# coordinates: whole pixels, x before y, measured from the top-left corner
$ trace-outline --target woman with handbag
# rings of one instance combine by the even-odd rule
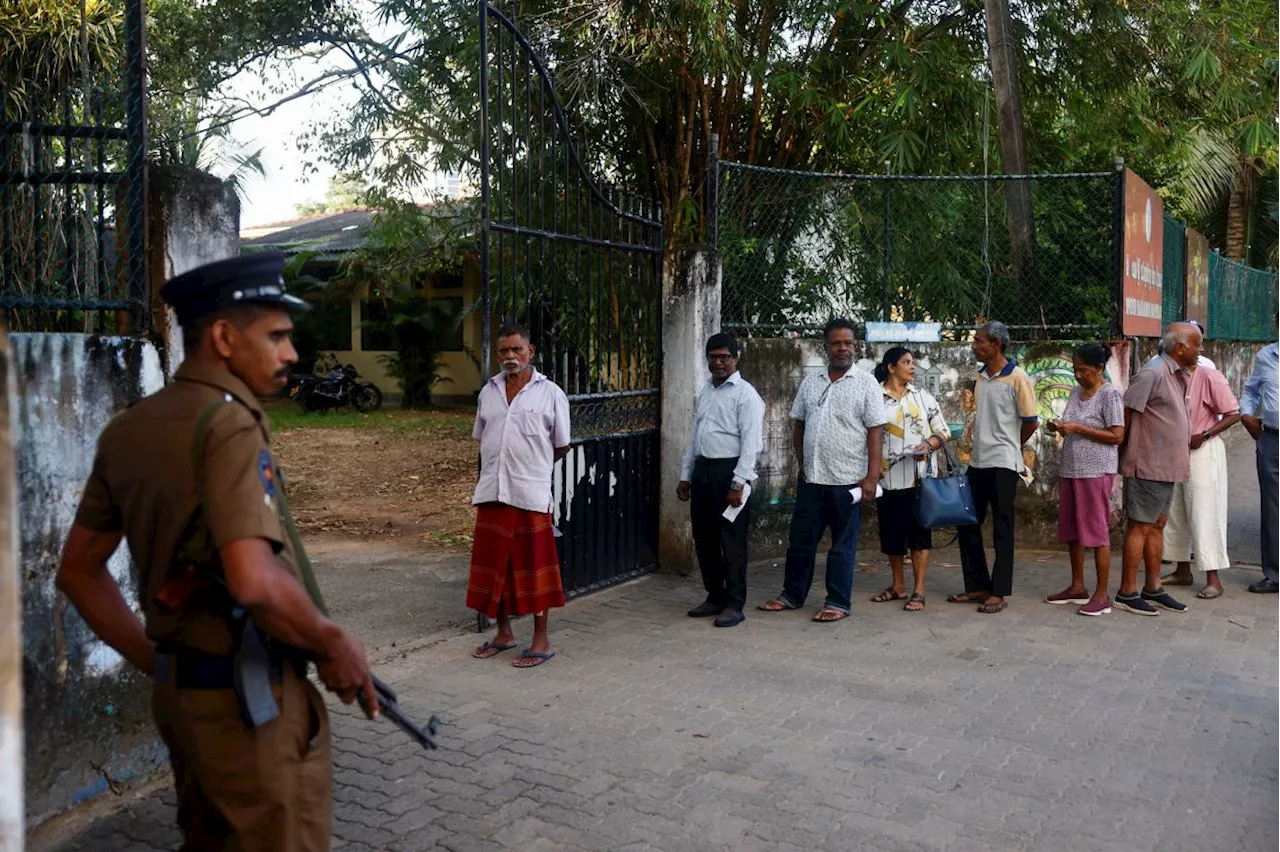
[[[1124,442],[1125,420],[1123,393],[1105,380],[1104,373],[1110,353],[1105,344],[1089,343],[1077,348],[1073,356],[1073,367],[1078,386],[1072,390],[1062,417],[1046,424],[1046,431],[1064,436],[1060,463],[1058,540],[1068,545],[1072,570],[1071,584],[1065,591],[1046,597],[1047,603],[1081,605],[1077,612],[1088,617],[1111,613],[1111,601],[1108,595],[1110,556],[1110,500],[1118,464],[1119,446]],[[1085,547],[1094,549],[1097,583],[1092,595],[1085,589],[1083,568]]]
[[[881,384],[887,422],[884,428],[882,482],[884,493],[877,501],[877,513],[882,553],[888,556],[892,569],[892,585],[870,599],[873,603],[907,599],[903,609],[912,613],[925,609],[924,585],[931,546],[931,531],[917,521],[915,508],[919,479],[929,473],[932,453],[943,447],[950,436],[950,430],[934,397],[914,385],[915,364],[912,352],[899,346],[886,351],[874,374]],[[914,587],[909,598],[905,593],[904,558],[909,553],[913,567]]]

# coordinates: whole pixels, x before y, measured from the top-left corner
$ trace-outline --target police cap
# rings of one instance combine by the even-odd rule
[[[227,258],[195,268],[171,279],[162,287],[161,296],[176,312],[180,324],[187,326],[206,316],[228,308],[245,305],[255,305],[280,309],[293,313],[303,313],[311,308],[305,301],[287,293],[283,280],[284,254],[278,251],[263,251]]]

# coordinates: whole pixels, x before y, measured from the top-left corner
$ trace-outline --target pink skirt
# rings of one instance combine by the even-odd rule
[[[1079,542],[1082,547],[1091,548],[1110,546],[1110,499],[1113,488],[1114,474],[1108,474],[1099,477],[1083,479],[1059,478],[1059,489],[1058,540],[1063,543]]]

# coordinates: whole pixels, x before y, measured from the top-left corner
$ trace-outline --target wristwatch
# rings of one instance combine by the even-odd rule
[[[744,487],[744,483],[733,481],[730,486],[730,490],[735,492],[742,491]]]
[[[1207,430],[1202,433],[1202,441],[1206,442],[1211,439],[1211,436]]]

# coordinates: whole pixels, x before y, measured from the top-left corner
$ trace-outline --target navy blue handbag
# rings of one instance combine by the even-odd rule
[[[930,529],[978,524],[976,505],[967,477],[957,472],[957,466],[945,443],[942,448],[948,463],[948,474],[924,478],[920,480],[915,512],[917,521],[921,526]]]

